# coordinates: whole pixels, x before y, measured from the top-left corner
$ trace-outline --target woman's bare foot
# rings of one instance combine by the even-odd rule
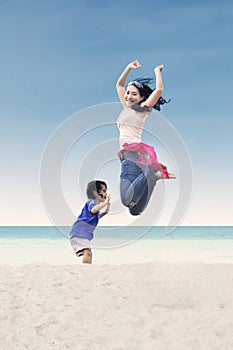
[[[162,173],[159,171],[158,170],[155,174],[155,175],[157,179],[158,180],[163,179]]]
[[[167,166],[162,163],[159,163],[163,169],[167,169]]]
[[[168,179],[176,179],[176,175],[171,173],[168,173],[167,170],[167,166],[162,163],[160,163],[160,164],[162,168],[162,169],[166,170],[166,171],[168,175]],[[162,176],[161,178],[163,178]]]
[[[160,171],[157,171],[155,174],[155,175],[157,179],[158,180],[163,179],[176,179],[176,175],[171,173],[168,173],[168,178],[167,177],[165,178]]]

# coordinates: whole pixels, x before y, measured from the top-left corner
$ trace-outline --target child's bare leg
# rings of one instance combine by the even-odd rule
[[[83,250],[83,263],[91,264],[92,262],[92,253],[91,249],[87,248]]]

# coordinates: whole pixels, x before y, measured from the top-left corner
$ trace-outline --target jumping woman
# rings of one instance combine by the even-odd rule
[[[122,204],[129,208],[129,212],[133,215],[140,215],[147,205],[158,179],[173,179],[177,177],[173,174],[168,173],[166,166],[159,162],[153,147],[141,142],[141,136],[145,121],[152,108],[160,110],[160,105],[168,102],[161,97],[163,86],[161,72],[164,65],[156,66],[154,70],[156,82],[156,86],[153,91],[148,85],[152,79],[150,78],[142,78],[129,82],[126,86],[126,80],[131,69],[137,69],[142,66],[138,61],[134,61],[128,64],[119,78],[116,85],[119,98],[124,107],[117,121],[120,134],[120,150],[118,154],[121,162],[120,189]]]

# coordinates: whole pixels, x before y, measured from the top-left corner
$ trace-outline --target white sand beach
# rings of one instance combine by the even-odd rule
[[[117,245],[117,241],[107,240],[98,240],[98,244],[97,249],[93,240],[93,263],[98,265],[107,264],[119,265],[127,263],[134,264],[134,263],[157,262],[194,262],[217,263],[233,263],[233,239],[219,240],[190,239],[174,240],[170,239],[164,240],[154,239],[140,240],[132,242],[127,241],[123,246]],[[19,265],[35,263],[46,263],[52,265],[60,265],[81,264],[81,260],[76,257],[72,249],[68,239],[61,240],[57,239],[1,239],[0,244],[0,264],[14,265]]]
[[[66,349],[79,350],[233,350],[233,240],[141,240],[117,249],[93,249],[93,265],[83,265],[73,252],[68,240],[13,240],[7,239],[1,241],[0,268],[1,285],[0,342],[0,350],[62,350]]]
[[[0,350],[48,350],[52,349],[93,350],[107,349],[116,350],[221,350],[233,350],[233,344],[233,268],[233,264],[174,263],[151,262],[153,263],[110,265],[52,265],[41,263],[18,266],[1,265],[0,270],[1,285]]]

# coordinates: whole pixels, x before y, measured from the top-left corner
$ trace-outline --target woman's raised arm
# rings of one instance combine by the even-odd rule
[[[154,108],[153,107],[157,102],[163,91],[163,84],[162,79],[161,72],[163,68],[163,65],[160,65],[155,67],[154,71],[156,79],[156,87],[155,89],[147,99],[147,100],[141,103],[141,106],[146,106],[150,108]]]
[[[141,67],[141,64],[136,60],[128,64],[122,73],[118,80],[116,84],[116,87],[120,102],[124,105],[125,105],[125,101],[124,97],[125,91],[125,85],[127,77],[131,69],[137,69]]]

